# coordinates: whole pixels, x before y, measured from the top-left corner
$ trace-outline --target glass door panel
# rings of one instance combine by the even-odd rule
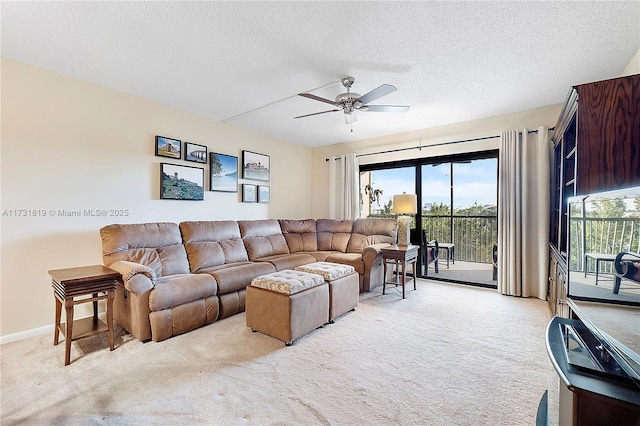
[[[426,232],[426,240],[437,240],[439,244],[439,270],[437,274],[432,265],[426,274],[431,278],[473,283],[493,287],[497,284],[493,277],[493,246],[497,240],[497,157],[486,159],[454,159],[448,162],[422,165],[421,171],[422,183],[422,229]]]
[[[409,194],[415,193],[415,167],[402,167],[396,168],[360,172],[361,210],[361,217],[396,217],[392,211],[393,195],[401,194],[405,192]],[[415,223],[414,217],[411,224]]]
[[[453,204],[454,208],[453,221],[453,237],[451,241],[459,246],[456,254],[460,260],[490,264],[492,263],[492,254],[493,245],[497,243],[497,159],[491,158],[471,161],[467,163],[453,163]]]
[[[422,195],[421,199],[422,203],[423,227],[428,241],[433,240],[437,240],[443,242],[451,241],[451,163],[441,163],[443,164],[422,165]]]

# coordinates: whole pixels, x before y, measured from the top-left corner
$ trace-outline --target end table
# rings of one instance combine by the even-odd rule
[[[406,269],[408,264],[412,265],[414,291],[416,288],[416,274],[415,272],[419,246],[415,245],[392,245],[381,249],[384,267],[383,268],[383,296],[385,293],[385,288],[387,284],[398,286],[398,285],[402,285],[402,298],[405,299],[405,291]],[[387,282],[387,264],[393,265],[396,270],[396,282]]]
[[[59,333],[62,332],[65,337],[65,366],[70,364],[71,341],[96,334],[108,329],[110,350],[114,350],[113,317],[113,304],[115,293],[115,287],[120,274],[101,265],[93,265],[81,267],[53,270],[48,271],[51,277],[55,300],[55,316],[54,345],[59,344]],[[83,318],[74,322],[74,305],[89,302],[93,302],[93,317]],[[98,301],[107,299],[106,324],[98,318]],[[60,324],[62,307],[63,302],[65,307],[66,317],[66,324]]]

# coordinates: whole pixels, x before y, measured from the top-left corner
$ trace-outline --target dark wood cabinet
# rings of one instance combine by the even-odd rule
[[[630,76],[584,84],[577,86],[578,104],[577,114],[578,124],[578,145],[576,195],[580,195],[634,186],[640,183],[640,75]]]
[[[572,317],[575,310],[571,305],[571,298],[567,286],[571,276],[567,263],[570,236],[568,230],[569,197],[640,186],[640,74],[613,79],[578,85],[571,88],[562,109],[552,137],[553,149],[551,188],[549,281],[548,301],[551,312],[554,316],[565,318]],[[557,337],[547,343],[551,358],[562,380],[560,386],[560,424],[588,425],[595,424],[640,424],[640,404],[638,382],[630,390],[626,386],[619,387],[607,377],[593,377],[571,371],[560,348],[562,340]],[[547,330],[557,334],[557,324]],[[630,393],[632,398],[625,398]]]
[[[567,199],[575,195],[577,144],[577,122],[578,94],[576,89],[572,88],[567,97],[559,118],[552,138],[553,144],[553,174],[552,178],[553,186],[551,205],[550,242],[560,253],[566,253],[567,232],[566,227]]]
[[[552,137],[553,147],[553,168],[551,202],[550,243],[561,253],[566,253],[567,237],[567,198],[574,196],[624,188],[640,185],[640,74],[578,85],[571,88],[564,104]]]

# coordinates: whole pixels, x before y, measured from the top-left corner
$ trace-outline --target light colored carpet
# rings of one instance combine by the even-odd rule
[[[109,352],[106,333],[73,342],[71,366],[63,367],[64,345],[53,346],[50,334],[1,345],[1,424],[201,424],[224,425],[533,425],[540,397],[548,387],[553,371],[545,349],[545,329],[550,317],[546,301],[501,296],[495,291],[418,279],[418,291],[409,290],[404,301],[396,288],[382,296],[380,291],[363,294],[357,309],[297,340],[292,346],[246,328],[244,313],[158,343],[141,343],[119,329],[115,351]]]

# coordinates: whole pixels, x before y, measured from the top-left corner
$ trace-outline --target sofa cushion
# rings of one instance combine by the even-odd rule
[[[316,261],[325,261],[328,256],[335,253],[339,253],[335,251],[311,251],[309,252],[298,252],[298,254],[308,254],[314,257]]]
[[[351,236],[354,220],[316,219],[316,226],[319,251],[333,251],[346,252],[349,240]]]
[[[180,231],[177,224],[166,222],[157,222],[155,223],[127,224],[115,224],[106,226],[100,229],[102,244],[103,263],[107,267],[117,261],[126,261],[138,263],[150,267],[158,277],[177,274],[190,273],[186,252],[182,242]]]
[[[298,266],[305,265],[311,263],[316,262],[316,258],[310,254],[300,253],[296,253],[294,254],[287,254],[281,255],[269,256],[259,259],[260,263],[264,261],[273,264],[277,271],[280,271],[290,269],[294,269]]]
[[[336,253],[327,257],[326,262],[340,263],[342,264],[351,265],[360,275],[364,274],[364,262],[361,254],[357,253]]]
[[[290,253],[296,253],[302,251],[310,252],[311,251],[317,251],[317,244],[316,221],[313,219],[306,219],[304,220],[279,220],[280,227],[288,246]]]
[[[177,306],[182,304],[216,295],[217,291],[216,281],[212,276],[204,274],[181,274],[177,275],[169,276],[159,278],[149,296],[149,306],[152,311],[158,311]]]
[[[397,228],[396,220],[387,218],[360,218],[355,220],[352,233],[350,237],[346,252],[351,253],[362,253],[365,247],[375,244],[384,243],[395,244],[396,240]]]
[[[190,221],[179,223],[191,271],[198,272],[203,269],[230,263],[248,261],[248,255],[241,237],[237,221]]]
[[[282,254],[288,254],[289,250],[279,224],[277,220],[273,219],[269,220],[238,221],[239,228],[250,260],[256,260],[264,257]]]
[[[258,276],[270,273],[275,272],[276,268],[270,262],[241,262],[233,264],[227,264],[200,270],[199,273],[208,274],[214,277],[218,286],[218,296],[237,291],[243,290],[251,283],[252,279]]]

